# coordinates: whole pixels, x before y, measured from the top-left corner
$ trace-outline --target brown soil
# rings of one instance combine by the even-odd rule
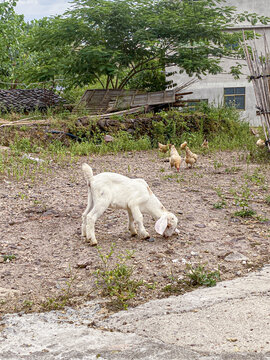
[[[85,157],[77,163],[70,165],[51,164],[52,172],[33,184],[29,181],[16,182],[6,178],[1,179],[0,196],[1,206],[0,229],[1,234],[0,253],[0,288],[6,295],[1,298],[0,306],[1,312],[32,311],[57,307],[57,299],[70,284],[69,305],[81,304],[88,299],[101,299],[100,294],[95,290],[93,272],[102,266],[96,247],[92,247],[80,236],[81,216],[87,202],[87,187],[81,171],[81,164],[86,161],[91,164],[94,174],[105,171],[113,171],[132,177],[141,177],[145,179],[166,208],[176,214],[179,220],[180,234],[165,240],[154,232],[154,220],[145,215],[145,226],[152,237],[151,241],[130,237],[127,228],[127,217],[124,210],[108,210],[96,223],[96,236],[103,253],[107,254],[113,241],[115,243],[114,262],[117,255],[128,250],[135,250],[130,264],[134,266],[134,277],[156,285],[153,290],[143,286],[132,305],[152,299],[167,296],[162,289],[173,281],[183,277],[187,261],[194,266],[205,263],[205,268],[210,271],[219,269],[222,280],[241,276],[269,261],[269,206],[265,200],[269,194],[268,187],[270,179],[269,165],[247,164],[244,153],[235,153],[227,152],[211,155],[200,155],[198,162],[193,169],[188,169],[182,164],[179,175],[171,169],[166,159],[155,151]],[[239,189],[246,180],[251,191],[250,205],[259,217],[255,218],[245,218],[233,216],[234,212],[241,209],[235,206],[231,189]],[[220,200],[216,190],[218,188],[225,194],[227,206],[217,210],[213,205]],[[228,254],[240,254],[246,256],[247,260],[240,260],[229,261]],[[13,255],[17,258],[4,261],[4,255]],[[249,174],[249,179],[245,180],[245,174]],[[258,172],[264,177],[258,178]]]

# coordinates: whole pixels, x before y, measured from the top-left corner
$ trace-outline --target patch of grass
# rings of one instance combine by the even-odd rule
[[[231,167],[229,167],[225,168],[225,173],[232,174],[236,173],[242,170],[241,167],[233,166]]]
[[[103,154],[109,153],[111,152],[116,153],[122,151],[130,151],[147,150],[151,149],[151,144],[150,140],[147,136],[143,136],[138,139],[134,139],[131,135],[125,132],[120,132],[114,137],[114,141],[107,143],[102,139],[98,144],[93,141],[84,141],[80,143],[76,142],[76,143],[71,144],[69,150],[72,155],[77,155],[79,156],[88,155],[92,153]]]
[[[223,163],[217,160],[214,160],[213,165],[215,170],[216,170],[222,167],[223,165]]]
[[[97,249],[99,257],[101,261],[101,267],[97,269],[94,273],[96,280],[96,284],[97,288],[101,291],[102,295],[110,297],[112,304],[119,308],[127,309],[129,301],[134,298],[137,292],[139,287],[143,285],[143,281],[141,280],[139,281],[132,279],[133,271],[133,267],[127,264],[127,261],[130,260],[134,253],[127,250],[124,254],[120,254],[116,256],[117,260],[115,264],[113,264],[113,258],[115,246],[116,244],[112,243],[108,254],[103,253],[101,248]]]
[[[249,217],[253,217],[256,213],[256,211],[252,209],[244,209],[234,212],[234,215],[237,216],[245,218]]]
[[[21,153],[15,150],[11,150],[13,151],[0,153],[0,175],[7,176],[8,178],[12,178],[18,181],[22,180],[29,179],[34,182],[38,178],[38,174],[47,174],[52,171],[49,166],[49,160],[46,159],[44,162],[37,162],[23,157]]]
[[[261,215],[257,215],[253,217],[260,222],[263,222],[261,223],[266,222],[270,221],[269,220],[268,218],[264,217]]]
[[[252,174],[250,175],[246,173],[244,176],[245,179],[248,180],[257,185],[260,186],[265,184],[265,177],[261,172],[259,168],[256,168]]]
[[[16,134],[14,139],[12,143],[10,145],[10,149],[18,153],[33,153],[38,152],[38,146],[32,142],[31,141],[28,137],[20,137],[20,136]]]
[[[204,175],[200,173],[194,172],[193,175],[194,178],[203,178]]]
[[[162,178],[163,180],[174,179],[178,179],[179,178],[179,174],[178,173],[174,173],[172,174],[168,174],[163,176]]]
[[[186,273],[187,278],[188,278],[191,285],[194,286],[204,286],[211,287],[216,285],[216,282],[220,280],[220,272],[216,270],[217,271],[210,271],[206,269],[205,270],[205,265],[199,265],[195,267],[189,264],[187,264]]]
[[[162,289],[164,292],[171,293],[181,294],[195,287],[202,286],[211,287],[216,285],[217,281],[220,281],[220,273],[218,270],[212,271],[207,270],[204,265],[200,265],[194,266],[190,264],[186,264],[186,268],[184,272],[184,277],[176,280],[174,276],[170,276],[171,282]]]

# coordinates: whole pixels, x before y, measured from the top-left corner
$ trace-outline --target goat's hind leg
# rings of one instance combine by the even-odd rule
[[[108,207],[109,204],[103,203],[105,204],[98,203],[98,206],[94,205],[91,211],[90,211],[86,217],[86,237],[87,241],[89,241],[92,246],[96,245],[97,243],[97,241],[95,235],[95,224],[97,220],[105,211]]]
[[[87,206],[85,210],[82,215],[82,220],[81,233],[82,237],[85,237],[86,235],[86,218],[88,214],[91,210],[93,206],[92,197],[90,190],[88,193],[88,201]]]

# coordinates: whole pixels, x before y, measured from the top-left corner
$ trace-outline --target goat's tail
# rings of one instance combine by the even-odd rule
[[[92,169],[88,164],[84,163],[82,164],[82,168],[86,181],[88,182],[86,183],[91,183],[91,181],[93,177],[93,173]]]

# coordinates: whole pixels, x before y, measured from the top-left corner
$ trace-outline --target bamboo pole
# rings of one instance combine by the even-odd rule
[[[264,44],[264,54],[259,55],[256,44],[255,31],[254,34],[254,38],[252,46],[249,46],[243,30],[243,48],[247,64],[249,69],[250,75],[254,90],[256,102],[256,105],[260,112],[260,118],[264,133],[267,146],[270,151],[270,63],[269,59],[270,53],[268,43],[264,32],[263,38]]]

